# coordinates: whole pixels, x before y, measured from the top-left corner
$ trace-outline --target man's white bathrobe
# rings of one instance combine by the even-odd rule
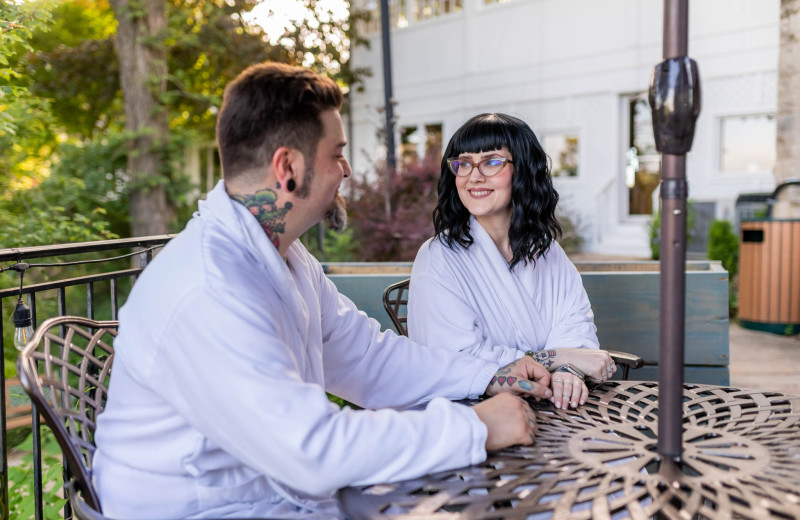
[[[484,461],[487,430],[472,409],[441,398],[433,399],[425,410],[397,412],[439,396],[450,398],[476,397],[485,390],[498,365],[441,349],[421,347],[391,332],[381,333],[378,323],[362,313],[329,282],[317,261],[296,241],[284,262],[255,219],[243,206],[230,200],[221,182],[209,195],[185,230],[170,242],[141,275],[120,314],[120,324],[108,404],[98,421],[94,477],[105,514],[113,518],[250,517],[327,517],[339,514],[330,494],[344,486],[399,480]],[[376,411],[340,410],[326,398],[326,391]]]
[[[472,216],[470,223],[470,234],[475,242],[467,249],[457,246],[452,250],[436,238],[430,239],[420,249],[413,265],[408,306],[408,331],[411,339],[421,344],[446,348],[469,353],[478,358],[504,365],[521,357],[528,350],[563,348],[599,348],[591,306],[579,274],[557,242],[553,241],[548,250],[533,263],[519,262],[512,271],[489,235]]]

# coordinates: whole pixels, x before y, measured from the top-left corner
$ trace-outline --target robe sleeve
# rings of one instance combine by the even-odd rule
[[[551,295],[551,301],[544,304],[553,306],[552,324],[544,348],[548,349],[559,348],[599,348],[592,308],[583,284],[580,274],[559,245],[554,241],[547,253],[547,261],[550,267],[545,276],[540,279],[540,283],[552,286],[546,292]]]
[[[340,410],[328,400],[323,387],[303,380],[299,361],[303,347],[295,325],[276,309],[281,303],[271,294],[260,294],[242,302],[240,294],[200,288],[187,293],[175,308],[169,328],[160,332],[151,359],[140,365],[135,374],[153,388],[192,426],[223,450],[263,474],[306,494],[322,496],[345,486],[394,481],[416,477],[423,474],[478,463],[485,459],[486,428],[471,408],[440,399],[433,400],[425,410],[401,412],[389,409],[374,411]],[[418,376],[424,381],[434,378],[393,366],[397,356],[387,356],[383,365],[372,355],[364,364],[374,363],[371,375],[368,366],[355,367],[351,384],[369,386],[371,379],[398,379],[397,387],[414,386]],[[372,327],[363,326],[358,334],[346,334],[340,339],[353,342],[349,347],[359,351],[369,350],[357,345]],[[336,353],[342,356],[345,344]],[[221,326],[208,327],[213,322]]]
[[[420,249],[414,262],[410,284],[407,322],[409,337],[420,344],[466,353],[478,358],[503,366],[521,357],[525,353],[510,345],[495,344],[482,328],[483,319],[469,303],[469,299],[463,292],[463,284],[458,281],[453,274],[448,259],[442,256],[443,247],[439,242],[427,241]]]

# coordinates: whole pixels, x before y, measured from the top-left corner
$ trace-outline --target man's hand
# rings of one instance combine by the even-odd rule
[[[504,392],[510,392],[518,395],[535,397],[537,399],[552,397],[553,393],[549,388],[550,384],[550,374],[548,370],[528,356],[523,357],[499,369],[488,385],[486,391],[486,395],[494,395]]]
[[[486,450],[495,450],[514,445],[528,445],[533,444],[537,428],[536,418],[532,409],[524,400],[509,393],[503,393],[478,403],[472,407],[482,422],[487,426],[488,434],[485,446]]]

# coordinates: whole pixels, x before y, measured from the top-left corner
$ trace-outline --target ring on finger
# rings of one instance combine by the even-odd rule
[[[553,382],[556,383],[563,383],[563,380],[559,379],[553,379]]]

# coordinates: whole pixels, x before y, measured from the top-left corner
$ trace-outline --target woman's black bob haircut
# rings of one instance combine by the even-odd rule
[[[441,175],[438,185],[438,202],[433,214],[435,237],[452,249],[459,246],[467,249],[473,242],[470,232],[470,214],[460,200],[456,185],[456,177],[448,168],[447,159],[457,157],[463,153],[481,153],[505,148],[510,152],[513,164],[511,204],[512,210],[509,237],[513,255],[510,268],[514,267],[518,262],[535,262],[537,258],[546,252],[552,241],[561,236],[561,227],[554,213],[559,197],[553,186],[547,156],[531,128],[523,121],[515,117],[500,113],[485,113],[473,117],[458,129],[449,141],[441,163]]]

